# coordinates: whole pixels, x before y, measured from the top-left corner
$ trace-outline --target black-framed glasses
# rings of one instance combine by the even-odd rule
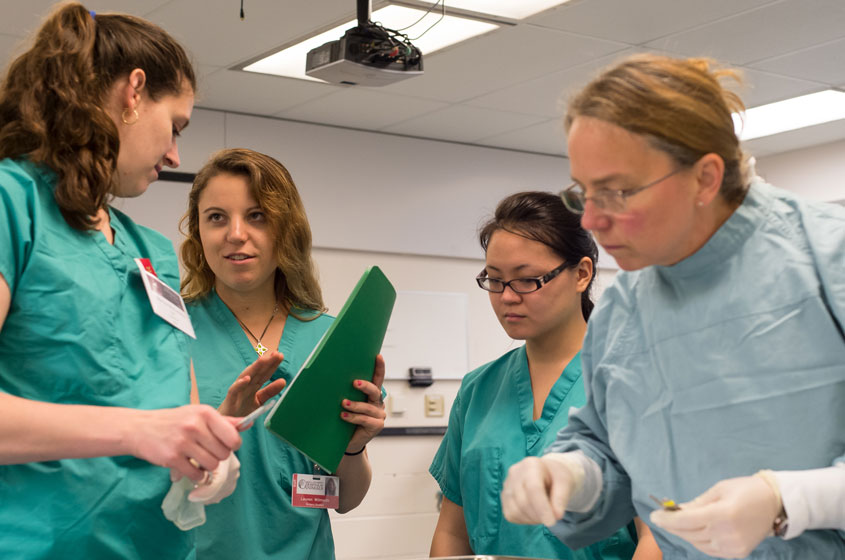
[[[489,292],[498,293],[503,293],[506,287],[510,287],[512,291],[518,294],[525,294],[534,292],[538,290],[544,285],[559,275],[562,271],[571,266],[569,263],[565,262],[543,276],[536,277],[520,278],[507,281],[499,279],[491,278],[486,275],[486,269],[481,272],[476,278],[479,287]]]
[[[581,185],[574,183],[559,193],[564,205],[571,211],[578,214],[583,214],[587,200],[592,200],[597,207],[607,212],[614,213],[625,212],[626,204],[628,198],[640,192],[658,184],[683,170],[682,166],[654,181],[642,186],[626,189],[598,189],[594,195],[588,197]]]

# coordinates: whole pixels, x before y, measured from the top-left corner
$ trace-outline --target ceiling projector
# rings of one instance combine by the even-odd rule
[[[423,74],[422,54],[419,49],[412,45],[408,37],[370,21],[370,8],[368,0],[358,0],[358,26],[347,30],[340,39],[326,43],[308,52],[306,60],[306,75],[331,83],[368,86],[382,86]]]

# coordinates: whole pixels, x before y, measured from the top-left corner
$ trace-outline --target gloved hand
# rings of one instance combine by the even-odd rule
[[[196,487],[188,496],[189,501],[206,505],[215,504],[231,494],[235,490],[239,474],[240,462],[235,454],[231,453],[228,458],[220,462],[217,468],[211,473],[210,478],[206,484],[199,483]]]
[[[649,519],[657,526],[687,541],[703,553],[720,558],[745,558],[768,536],[772,535],[773,524],[782,507],[780,497],[776,489],[760,475],[722,480],[692,501],[680,505],[680,511],[654,510]]]
[[[576,462],[567,457],[568,453],[551,453],[541,457],[528,457],[510,467],[502,491],[501,498],[503,513],[506,519],[512,523],[523,524],[542,524],[552,526],[563,517],[571,497],[582,485],[584,477],[584,469]]]
[[[206,505],[217,503],[234,491],[239,475],[240,464],[235,454],[231,453],[228,458],[220,462],[218,466],[209,476],[207,483],[195,483],[186,477],[174,482],[162,503],[162,508],[165,518],[173,522],[179,529],[186,531],[205,523],[206,517],[204,509]]]

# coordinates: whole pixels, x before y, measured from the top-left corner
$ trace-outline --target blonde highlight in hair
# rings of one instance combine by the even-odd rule
[[[190,192],[187,212],[180,221],[180,230],[186,238],[180,249],[182,261],[187,271],[181,285],[182,293],[186,300],[196,300],[207,296],[215,285],[215,276],[204,256],[199,229],[199,198],[213,177],[224,174],[244,177],[254,198],[266,215],[270,230],[275,232],[274,247],[277,264],[275,286],[277,301],[298,319],[312,319],[326,310],[311,253],[312,245],[311,231],[302,201],[288,170],[274,158],[249,149],[226,149],[214,154],[197,174]],[[301,316],[293,313],[293,307],[309,312]]]
[[[656,55],[644,54],[631,57],[603,72],[570,100],[565,118],[565,127],[568,132],[577,116],[596,118],[645,137],[654,147],[667,153],[682,166],[690,166],[707,153],[715,153],[723,159],[726,168],[719,194],[728,202],[736,203],[742,200],[748,187],[747,158],[735,133],[732,113],[744,111],[744,105],[738,95],[722,86],[722,82],[727,79],[742,83],[738,71],[718,67],[714,61],[702,58],[680,59]]]
[[[98,14],[94,16],[78,2],[61,4],[46,18],[29,49],[12,62],[0,88],[0,158],[26,157],[53,170],[57,175],[55,199],[68,224],[77,229],[94,229],[96,212],[106,204],[114,191],[117,179],[117,162],[120,145],[117,127],[105,109],[107,94],[116,81],[136,68],[144,70],[146,77],[144,90],[154,101],[167,94],[181,95],[186,83],[195,90],[196,80],[192,66],[183,48],[161,28],[143,19],[123,14]]]

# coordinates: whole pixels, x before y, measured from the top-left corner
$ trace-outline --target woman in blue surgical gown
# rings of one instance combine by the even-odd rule
[[[475,553],[573,559],[630,559],[634,553],[637,530],[641,532],[636,559],[661,558],[647,527],[638,521],[595,544],[577,551],[566,546],[542,525],[528,527],[507,522],[502,516],[499,498],[502,475],[508,467],[527,456],[541,455],[567,421],[570,409],[584,405],[585,397],[581,373],[581,345],[593,304],[590,298],[597,256],[596,244],[579,224],[577,215],[567,210],[559,198],[551,193],[523,192],[508,197],[499,203],[494,216],[480,231],[480,240],[486,254],[486,265],[477,280],[480,287],[488,291],[495,315],[509,336],[526,344],[466,375],[452,407],[448,430],[429,470],[439,484],[444,497],[431,548],[432,557]],[[632,513],[624,523],[632,522]]]
[[[162,513],[161,504],[170,482],[167,468],[196,480],[214,468],[241,443],[232,421],[208,406],[187,406],[191,387],[187,335],[154,313],[135,260],[142,257],[163,282],[178,289],[178,266],[171,244],[162,235],[137,225],[107,203],[114,196],[139,197],[163,168],[179,165],[176,138],[192,116],[195,82],[193,69],[183,49],[161,29],[139,18],[117,14],[93,14],[77,3],[60,5],[46,20],[29,49],[11,63],[0,90],[0,410],[0,558],[192,558],[193,535],[178,530]]]
[[[666,558],[740,557],[794,559],[845,557],[845,496],[845,468],[838,466],[845,450],[845,208],[806,201],[750,176],[730,115],[742,108],[741,101],[720,84],[732,71],[714,69],[712,61],[645,55],[631,58],[605,72],[571,100],[566,118],[573,185],[561,194],[566,203],[583,214],[582,222],[624,270],[602,297],[588,329],[583,355],[587,402],[560,434],[547,455],[512,467],[502,491],[507,518],[520,522],[546,521],[564,541],[577,546],[598,539],[622,525],[634,512],[650,522]],[[649,495],[679,503],[675,511],[657,506]]]

